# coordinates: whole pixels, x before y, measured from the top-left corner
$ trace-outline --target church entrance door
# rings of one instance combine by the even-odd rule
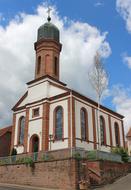
[[[37,135],[33,135],[31,139],[32,148],[31,152],[32,150],[33,155],[32,156],[34,161],[37,161],[38,157],[39,147],[39,137]]]
[[[39,140],[38,136],[34,136],[32,139],[32,152],[35,153],[39,151]]]

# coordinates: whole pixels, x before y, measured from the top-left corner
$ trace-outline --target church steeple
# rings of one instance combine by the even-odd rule
[[[41,26],[40,26],[38,30],[37,41],[35,44],[36,56],[35,75],[35,79],[39,78],[46,75],[49,75],[54,78],[59,80],[59,58],[62,46],[59,39],[59,30],[55,25],[51,23],[51,18],[50,13],[51,9],[49,7],[48,11],[48,15],[47,22]]]

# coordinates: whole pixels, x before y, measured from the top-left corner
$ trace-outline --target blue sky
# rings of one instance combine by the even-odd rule
[[[131,73],[127,66],[123,64],[122,59],[123,52],[124,53],[131,54],[131,43],[130,45],[131,36],[126,30],[124,21],[116,10],[116,4],[115,0],[105,0],[107,1],[101,0],[79,0],[75,1],[75,0],[70,1],[66,0],[53,0],[48,2],[50,2],[50,4],[56,5],[58,11],[60,16],[65,17],[66,15],[69,19],[77,21],[85,22],[89,23],[89,24],[97,27],[102,31],[108,31],[109,33],[107,37],[107,39],[111,47],[112,51],[112,53],[110,57],[106,60],[107,64],[107,69],[110,76],[110,84],[120,83],[127,87],[129,86],[130,75]],[[24,0],[20,1],[16,0],[11,1],[9,0],[1,0],[0,3],[0,12],[2,13],[5,18],[5,20],[1,21],[2,26],[3,25],[7,25],[11,19],[15,17],[15,15],[19,13],[20,12],[25,12],[30,14],[34,14],[38,5],[43,3],[45,1],[39,0]]]
[[[107,32],[105,39],[108,43],[110,47],[111,51],[105,60],[105,67],[109,75],[109,92],[108,97],[104,99],[103,104],[108,107],[115,110],[120,113],[126,116],[126,123],[127,129],[131,123],[131,119],[129,119],[129,113],[131,110],[131,83],[130,85],[131,75],[131,28],[130,23],[131,17],[130,12],[131,8],[130,3],[131,5],[131,0],[124,0],[125,3],[122,3],[122,0],[70,0],[51,0],[47,2],[51,5],[55,6],[58,13],[59,18],[62,19],[65,17],[74,22],[87,23],[91,26],[97,28],[101,36],[105,32]],[[15,0],[0,0],[0,27],[6,30],[9,25],[10,25],[10,21],[15,20],[16,16],[23,12],[27,15],[33,15],[37,14],[37,7],[42,4],[46,1],[40,0],[21,0],[23,1]],[[10,121],[10,114],[6,117],[9,117],[6,124]],[[5,110],[8,112],[10,107],[6,109],[4,105]],[[13,97],[11,102],[16,102]],[[16,97],[17,100],[20,94],[17,94]],[[26,79],[22,79],[24,83],[28,77]],[[4,95],[0,94],[0,98]],[[122,103],[125,102],[126,106]],[[31,43],[30,46],[34,46]],[[2,97],[0,100],[2,102]],[[75,86],[72,87],[75,88]],[[4,122],[1,123],[4,124]]]

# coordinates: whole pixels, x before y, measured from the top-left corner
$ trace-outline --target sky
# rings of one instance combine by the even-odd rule
[[[131,111],[131,45],[131,0],[67,0],[52,0],[48,1],[40,0],[0,0],[0,128],[7,126],[12,124],[12,113],[11,109],[23,94],[26,90],[26,83],[35,78],[34,77],[35,58],[34,43],[37,38],[37,31],[40,26],[46,22],[47,16],[47,5],[49,5],[52,9],[51,15],[52,21],[60,30],[61,43],[63,44],[60,61],[61,81],[65,82],[70,87],[95,100],[96,96],[94,91],[90,83],[88,75],[95,56],[97,51],[101,53],[103,63],[109,77],[109,84],[102,101],[103,105],[125,116],[124,122],[125,126],[125,134],[131,125],[131,119],[130,115]]]

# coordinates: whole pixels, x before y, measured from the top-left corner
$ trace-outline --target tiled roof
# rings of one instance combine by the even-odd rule
[[[4,135],[6,132],[12,132],[12,126],[7,126],[9,127],[5,127],[1,129],[0,130],[0,136]]]
[[[128,149],[128,144],[126,140],[125,144],[125,148]]]
[[[127,137],[131,137],[131,126],[126,136]]]

